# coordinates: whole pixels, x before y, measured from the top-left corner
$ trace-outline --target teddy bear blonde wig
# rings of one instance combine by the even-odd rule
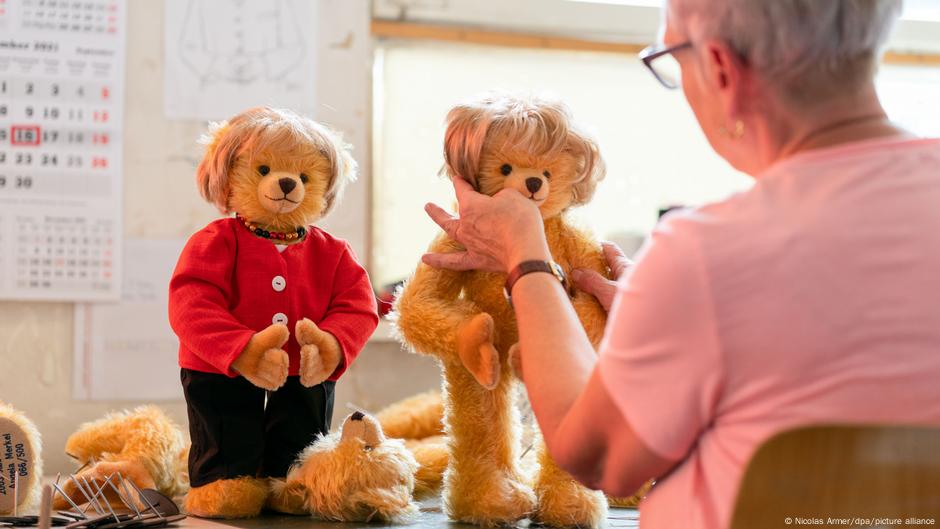
[[[346,184],[356,179],[357,164],[350,154],[350,146],[343,141],[338,133],[312,120],[285,109],[260,106],[245,111],[230,120],[212,124],[208,133],[200,141],[206,145],[206,153],[196,171],[197,185],[202,196],[225,214],[232,212],[229,202],[230,174],[239,156],[262,152],[287,153],[291,159],[300,162],[318,157],[325,158],[331,169],[330,181],[325,196],[325,206],[321,213],[325,216],[339,199]],[[314,152],[309,149],[310,144],[317,146]]]
[[[524,147],[532,150],[534,154],[551,158],[562,153],[570,154],[578,161],[579,169],[572,190],[572,200],[568,207],[581,205],[590,201],[598,183],[605,175],[605,166],[596,140],[577,125],[568,106],[561,101],[542,96],[509,94],[493,92],[456,105],[447,115],[444,145],[445,170],[449,177],[459,176],[478,189],[481,159],[485,146],[490,149],[499,147],[487,144],[497,140],[505,143],[501,147]]]

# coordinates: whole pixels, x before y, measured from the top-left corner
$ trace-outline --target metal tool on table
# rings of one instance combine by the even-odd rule
[[[0,517],[0,527],[38,527],[45,529],[52,527],[63,527],[67,529],[126,529],[170,527],[186,517],[172,500],[155,490],[138,488],[131,480],[126,480],[119,472],[108,476],[98,485],[95,480],[90,482],[81,475],[70,475],[67,479],[75,488],[80,497],[70,497],[59,485],[59,475],[54,483],[44,487],[39,515],[19,516],[14,512],[13,516]],[[52,501],[57,493],[61,495],[72,508],[52,514]],[[114,507],[105,494],[109,491],[114,492],[123,506]]]

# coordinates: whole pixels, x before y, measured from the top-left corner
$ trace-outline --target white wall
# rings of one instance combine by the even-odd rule
[[[163,115],[163,1],[129,0],[125,145],[125,236],[140,238],[186,237],[219,215],[213,208],[201,201],[192,180],[201,152],[195,140],[204,129],[203,122],[167,121]],[[71,400],[72,340],[73,305],[64,303],[0,302],[0,398],[26,413],[38,426],[44,438],[46,471],[52,473],[75,470],[63,453],[64,440],[81,422],[97,418],[109,411],[143,404],[136,401],[106,402],[83,402]],[[342,206],[325,224],[326,228],[350,241],[361,256],[365,257],[368,240],[370,73],[372,46],[369,35],[369,6],[367,0],[320,0],[320,45],[318,93],[321,119],[344,131],[346,139],[353,144],[363,175],[346,195]],[[438,385],[439,374],[432,360],[404,353],[395,342],[379,342],[368,345],[360,359],[338,385],[335,416],[344,417],[348,401],[372,410],[394,399]],[[181,400],[159,403],[181,424],[185,426],[185,407]],[[403,384],[391,374],[409,372],[409,384]],[[127,376],[147,376],[143,372]]]

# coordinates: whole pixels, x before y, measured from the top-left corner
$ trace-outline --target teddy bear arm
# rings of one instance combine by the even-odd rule
[[[563,252],[563,259],[570,264],[571,269],[585,269],[594,271],[609,279],[611,273],[606,261],[601,245],[594,239],[578,229],[566,225],[562,230],[561,236],[565,241]]]
[[[348,505],[342,518],[346,521],[380,522],[393,523],[404,523],[412,520],[418,514],[418,508],[412,499],[412,491],[402,483],[388,488],[372,488],[355,491],[348,499]]]
[[[93,459],[99,459],[106,453],[116,454],[122,452],[127,438],[127,417],[123,414],[112,414],[102,419],[84,424],[67,439],[65,449],[66,454],[73,458],[80,464],[84,464]]]
[[[395,311],[397,315],[397,327],[405,341],[418,352],[440,357],[443,361],[456,361],[458,357],[457,346],[457,331],[461,324],[482,312],[475,304],[458,296],[463,288],[465,274],[435,269],[423,264],[418,267],[413,277],[404,287],[395,303]]]
[[[564,241],[553,246],[553,254],[560,252],[560,260],[568,265],[567,271],[578,269],[591,270],[600,274],[606,278],[610,278],[610,273],[601,245],[591,237],[577,228],[562,224],[559,228],[556,241]],[[602,338],[607,316],[606,312],[594,296],[575,288],[572,304],[582,326],[585,330],[592,344],[597,348]]]

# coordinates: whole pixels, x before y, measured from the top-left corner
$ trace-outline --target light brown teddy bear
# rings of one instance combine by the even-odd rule
[[[351,522],[366,522],[375,521],[401,523],[412,520],[419,511],[412,498],[418,464],[414,457],[401,440],[386,438],[377,419],[356,411],[346,419],[340,431],[319,438],[302,452],[284,480],[275,480],[272,485],[273,492],[269,504],[274,510],[297,514],[308,514],[323,520]]]
[[[33,422],[23,414],[0,400],[0,515],[8,515],[16,511],[18,515],[38,504],[42,477],[41,437]]]
[[[329,431],[336,382],[351,365],[378,324],[376,300],[369,277],[348,243],[313,225],[337,205],[344,186],[354,178],[356,166],[349,149],[338,134],[319,123],[288,110],[260,107],[248,110],[213,128],[206,139],[206,152],[195,174],[201,195],[227,216],[192,234],[180,257],[169,287],[169,320],[180,341],[179,362],[192,442],[189,460],[190,489],[184,507],[190,515],[217,518],[251,517],[259,513],[269,494],[267,477],[283,478],[294,459],[313,439]]]
[[[505,275],[475,271],[459,272],[435,269],[421,263],[396,300],[397,326],[405,342],[418,352],[435,356],[443,364],[446,426],[451,456],[446,473],[443,497],[445,508],[451,519],[483,525],[508,524],[527,516],[540,523],[555,526],[599,527],[604,521],[608,507],[604,495],[580,485],[554,463],[542,445],[538,457],[540,468],[533,489],[520,467],[520,420],[516,405],[515,378],[510,363],[511,349],[519,342],[514,313],[504,293]],[[494,94],[464,103],[449,111],[444,148],[447,175],[464,178],[479,191],[490,196],[505,188],[515,189],[540,206],[546,237],[554,260],[569,274],[576,268],[586,268],[610,276],[599,243],[569,223],[564,212],[589,201],[605,169],[595,141],[576,126],[565,104],[541,98]],[[571,301],[592,343],[597,347],[603,334],[607,314],[593,295],[571,289]],[[430,245],[431,252],[459,251],[462,247],[443,234]]]
[[[65,450],[83,469],[75,476],[100,485],[112,474],[119,473],[122,477],[131,481],[140,489],[154,489],[170,498],[183,494],[188,488],[188,477],[186,471],[186,459],[189,452],[179,427],[157,406],[147,405],[128,411],[111,413],[100,419],[83,424],[67,440]],[[73,500],[79,500],[83,497],[76,488],[74,480],[63,480],[63,490]],[[69,508],[69,504],[63,497],[56,495],[53,505],[59,509]],[[116,505],[121,505],[120,499],[113,495],[108,498]],[[106,494],[113,494],[109,489],[104,488]]]

